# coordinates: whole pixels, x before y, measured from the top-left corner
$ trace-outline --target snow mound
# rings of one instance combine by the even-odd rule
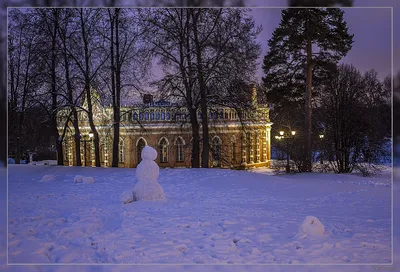
[[[141,161],[137,167],[136,174],[136,178],[137,176],[138,180],[152,182],[157,181],[157,180],[159,176],[159,168],[157,164],[153,161],[145,159]]]
[[[315,236],[313,237],[323,236],[325,232],[325,228],[324,226],[319,219],[313,216],[306,216],[306,217],[300,225],[298,229],[298,231],[295,236],[295,238],[305,239],[309,236]]]
[[[84,177],[80,175],[76,175],[74,179],[74,183],[82,183],[83,181],[83,179]]]
[[[133,189],[133,197],[137,200],[162,200],[166,199],[164,191],[158,182],[150,182],[152,183],[141,181],[139,180],[136,184]]]
[[[95,182],[94,178],[92,177],[85,177],[80,175],[76,175],[74,179],[74,183],[79,183],[94,184]]]
[[[147,145],[142,149],[141,156],[143,160],[149,160],[154,161],[157,157],[157,151],[153,148]]]
[[[123,204],[131,203],[131,202],[135,201],[135,198],[133,193],[132,190],[127,190],[123,192],[121,196],[121,200]]]
[[[46,182],[53,181],[57,178],[56,177],[55,175],[47,174],[48,175],[44,175],[40,181],[42,182]]]
[[[94,178],[92,177],[83,177],[82,182],[88,184],[94,184],[95,182]]]

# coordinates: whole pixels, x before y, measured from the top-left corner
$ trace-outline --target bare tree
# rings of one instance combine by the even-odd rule
[[[391,124],[390,119],[390,90],[385,83],[378,80],[376,71],[367,71],[363,76],[355,67],[348,65],[340,65],[337,71],[332,76],[323,95],[320,111],[320,116],[319,120],[325,124],[326,130],[326,136],[324,140],[324,145],[326,153],[331,157],[333,167],[336,172],[342,173],[351,172],[361,162],[375,162],[381,158],[384,145],[389,141],[390,137]]]
[[[145,25],[140,23],[140,11],[136,9],[126,9],[116,8],[112,9],[108,8],[107,15],[106,28],[99,31],[108,40],[110,55],[110,66],[105,69],[110,71],[110,76],[103,76],[104,82],[111,94],[111,102],[113,110],[113,133],[112,156],[112,167],[118,167],[119,157],[120,126],[121,116],[120,108],[121,106],[121,98],[124,89],[128,88],[132,91],[138,90],[145,73],[146,73],[150,55],[147,49],[147,44],[145,40],[146,34],[146,29]],[[109,83],[111,80],[111,86]]]
[[[199,106],[199,100],[196,82],[193,51],[194,46],[191,40],[193,28],[190,19],[190,11],[186,9],[159,9],[161,10],[149,11],[148,16],[148,21],[154,30],[159,34],[151,39],[154,54],[159,58],[160,63],[164,68],[165,77],[158,82],[160,89],[165,95],[184,103],[189,113],[189,119],[191,124],[192,138],[192,153],[191,164],[194,169],[200,166],[199,154],[200,148],[199,121],[198,122],[197,110]]]
[[[40,70],[42,69],[37,61],[39,52],[38,47],[36,31],[30,22],[30,15],[17,10],[10,11],[10,18],[8,48],[9,59],[8,64],[9,106],[10,140],[11,146],[15,146],[15,161],[19,165],[21,156],[21,146],[23,138],[28,132],[24,130],[26,110],[32,105],[32,101],[33,91],[39,86],[40,78]]]

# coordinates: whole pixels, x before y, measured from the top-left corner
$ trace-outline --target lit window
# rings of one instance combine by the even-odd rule
[[[160,140],[160,162],[168,162],[168,144],[165,138],[162,138],[161,142]]]
[[[120,138],[119,145],[119,162],[122,163],[124,162],[124,142],[122,138]]]

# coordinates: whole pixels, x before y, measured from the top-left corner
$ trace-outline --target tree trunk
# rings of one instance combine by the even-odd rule
[[[113,133],[112,156],[112,167],[118,167],[119,160],[118,156],[119,150],[119,133],[120,111],[117,102],[116,88],[115,79],[116,69],[115,64],[114,39],[115,13],[113,15],[111,9],[108,9],[110,22],[110,47],[111,69],[111,92],[112,96],[113,118]]]
[[[199,168],[200,166],[200,141],[199,130],[199,126],[197,118],[197,113],[196,109],[192,109],[190,112],[190,116],[192,131],[192,148],[191,167],[194,168]]]
[[[78,115],[73,96],[73,90],[70,77],[70,66],[67,53],[66,36],[66,28],[62,31],[59,27],[59,33],[61,37],[63,46],[63,52],[65,71],[65,75],[67,90],[68,99],[70,104],[70,108],[72,112],[73,118],[72,123],[74,128],[74,132],[75,152],[76,166],[82,166],[80,150],[81,144],[81,139],[79,125],[79,120]]]
[[[303,172],[311,172],[312,168],[312,159],[311,146],[312,124],[312,77],[313,64],[312,55],[312,47],[311,38],[309,35],[307,41],[307,46],[306,50],[307,54],[306,85],[305,106],[305,145],[304,149]]]
[[[80,11],[81,27],[84,49],[85,69],[85,88],[86,96],[88,107],[87,111],[90,127],[92,132],[94,136],[95,158],[95,166],[100,168],[100,158],[99,139],[99,135],[95,126],[93,118],[93,114],[91,96],[91,88],[90,71],[89,52],[88,43],[87,39],[86,34],[85,24],[83,16],[83,10],[81,7]]]
[[[121,65],[119,42],[119,17],[120,9],[116,7],[115,12],[115,49],[116,53],[115,58],[116,58],[115,62],[116,66],[115,75],[115,89],[116,113],[114,116],[114,139],[113,146],[115,148],[117,155],[118,160],[119,149],[120,131],[120,114],[121,82]],[[113,157],[114,159],[114,154]]]
[[[57,45],[57,40],[58,18],[58,10],[54,9],[52,12],[54,17],[54,26],[52,34],[51,62],[51,95],[52,99],[51,110],[51,124],[54,138],[56,139],[57,161],[57,165],[63,165],[63,155],[62,140],[59,135],[57,123],[57,110],[58,104],[57,100],[56,77],[56,69],[57,57],[56,53]]]
[[[201,156],[202,157],[201,164],[202,168],[209,168],[209,137],[208,118],[207,96],[207,89],[205,84],[203,71],[202,60],[202,55],[201,48],[198,36],[197,24],[197,20],[199,15],[200,10],[197,10],[198,14],[194,14],[194,10],[192,8],[193,28],[194,40],[195,44],[196,52],[198,76],[200,91],[200,103],[202,118],[202,128],[203,150]]]
[[[197,108],[195,105],[195,101],[193,101],[193,73],[191,57],[190,42],[190,34],[191,30],[190,17],[191,13],[188,8],[186,11],[187,19],[185,27],[186,31],[186,37],[180,37],[182,38],[180,46],[180,55],[181,61],[180,66],[182,75],[183,75],[186,92],[187,106],[190,114],[190,118],[192,133],[192,141],[191,164],[192,168],[200,168],[200,145],[199,124],[197,116]],[[186,54],[186,58],[188,67],[188,71],[186,75],[186,70],[183,64],[184,57],[184,53]],[[184,41],[186,45],[186,52],[184,52]],[[182,17],[183,19],[183,10],[181,10]]]

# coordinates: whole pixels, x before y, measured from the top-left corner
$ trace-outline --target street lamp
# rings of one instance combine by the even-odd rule
[[[322,151],[322,144],[321,145],[320,156],[320,163],[323,164]],[[322,143],[323,139],[324,139],[324,135],[322,134],[320,134],[319,137],[321,141],[321,143]]]
[[[295,137],[296,133],[296,131],[291,131],[286,133],[283,131],[279,131],[279,134],[281,134],[274,137],[278,140],[285,139],[286,139],[286,156],[287,160],[286,169],[286,173],[290,173],[290,163],[289,146],[289,139],[291,139]]]
[[[84,166],[87,166],[86,148],[86,144],[87,142],[91,142],[92,140],[93,134],[91,130],[88,134],[84,134],[83,137],[84,138],[80,141],[83,141],[84,145]],[[82,138],[82,133],[81,136]]]

